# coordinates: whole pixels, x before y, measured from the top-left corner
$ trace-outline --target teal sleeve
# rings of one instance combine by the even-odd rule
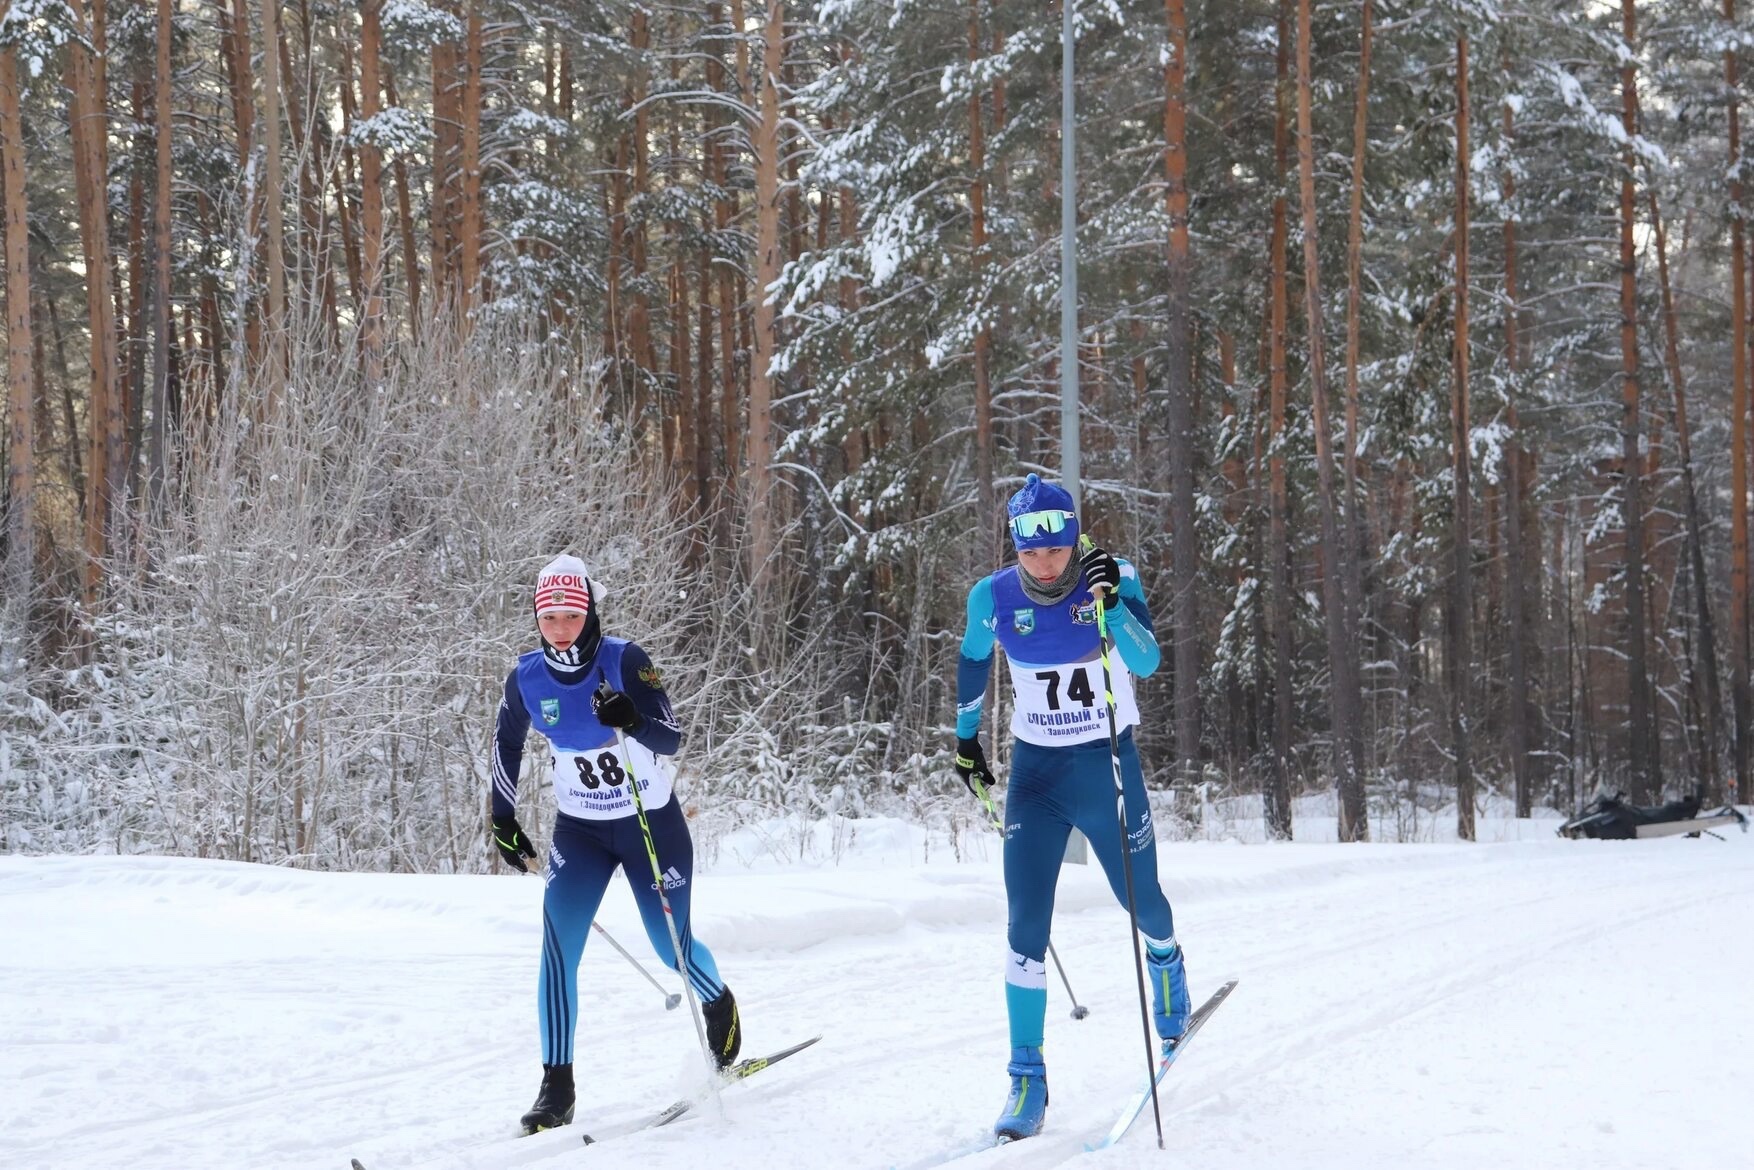
[[[1130,562],[1121,559],[1122,577],[1118,592],[1120,603],[1105,613],[1108,632],[1123,662],[1135,677],[1146,678],[1155,672],[1161,662],[1161,650],[1155,638],[1153,624],[1137,571]]]
[[[991,577],[981,579],[970,591],[967,606],[967,623],[959,657],[957,684],[957,734],[959,738],[972,738],[979,730],[984,696],[991,673],[996,627]]]

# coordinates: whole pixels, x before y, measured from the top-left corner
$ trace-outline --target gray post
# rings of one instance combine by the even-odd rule
[[[1076,238],[1075,104],[1074,83],[1075,53],[1074,0],[1062,0],[1063,16],[1062,40],[1061,259],[1062,280],[1061,307],[1061,428],[1063,481],[1074,500],[1075,510],[1082,514],[1080,434],[1078,407],[1078,298]]]
[[[1083,514],[1081,484],[1078,355],[1078,299],[1076,237],[1075,98],[1075,49],[1074,0],[1062,0],[1063,17],[1062,32],[1061,266],[1062,272],[1061,315],[1061,415],[1062,477],[1082,523]],[[1075,829],[1068,839],[1065,860],[1079,864],[1088,864],[1088,845],[1084,836]]]

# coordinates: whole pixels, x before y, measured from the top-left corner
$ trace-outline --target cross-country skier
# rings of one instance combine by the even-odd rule
[[[1117,898],[1125,902],[1125,884],[1095,606],[1100,604],[1120,661],[1111,656],[1113,701],[1139,928],[1145,937],[1157,1032],[1167,1046],[1186,1030],[1190,1006],[1182,955],[1174,935],[1172,911],[1159,885],[1151,815],[1131,729],[1139,720],[1132,679],[1151,675],[1161,660],[1149,612],[1135,567],[1094,546],[1077,558],[1080,528],[1069,492],[1032,474],[1008,503],[1009,528],[1019,561],[977,582],[969,594],[958,675],[957,772],[973,791],[971,776],[992,777],[978,735],[995,640],[1006,650],[1015,698],[1012,765],[1005,803],[1003,869],[1009,909],[1006,990],[1010,1037],[1010,1094],[993,1130],[1002,1140],[1029,1137],[1041,1131],[1048,1097],[1042,1049],[1047,995],[1045,962],[1058,874],[1070,831],[1075,826],[1090,840]]]
[[[580,559],[562,554],[541,570],[533,598],[541,647],[522,655],[506,680],[495,733],[491,828],[493,842],[506,864],[522,872],[537,854],[514,812],[526,735],[532,726],[550,742],[549,770],[558,805],[547,860],[538,1005],[544,1073],[537,1100],[521,1120],[526,1134],[570,1123],[574,1114],[573,1046],[578,1004],[577,970],[588,930],[617,867],[624,867],[653,949],[665,965],[683,970],[703,1003],[708,1043],[721,1069],[735,1061],[741,1042],[737,1004],[707,947],[692,938],[690,919],[693,849],[686,819],[673,794],[669,766],[659,758],[675,754],[682,738],[659,673],[638,643],[602,635],[595,587]],[[637,780],[683,954],[677,961],[627,780],[630,770]],[[617,728],[626,736],[618,748]]]

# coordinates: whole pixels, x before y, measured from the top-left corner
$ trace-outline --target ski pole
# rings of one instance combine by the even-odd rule
[[[608,943],[615,950],[641,973],[652,986],[665,996],[665,1010],[672,1010],[681,1003],[682,996],[678,993],[668,992],[644,967],[635,957],[617,942],[594,918],[591,925]],[[535,876],[541,876],[532,871],[524,871]]]
[[[597,921],[593,920],[591,925],[607,942],[615,950],[641,973],[652,986],[665,996],[665,1010],[672,1010],[680,1004],[682,997],[681,993],[668,992],[646,969],[638,960],[615,940]]]
[[[1081,1020],[1087,1017],[1089,1013],[1088,1007],[1080,1003],[1069,983],[1069,979],[1053,945],[1050,940],[1048,947],[1049,954],[1073,1004],[1071,1016],[1074,1020]],[[991,797],[978,772],[970,775],[976,794],[985,808],[991,826],[1003,837],[1004,829]]]
[[[1106,625],[1105,589],[1096,592],[1095,605],[1100,647],[1100,660],[1106,707],[1112,772],[1133,952],[1147,1062],[1147,1079],[1150,1089],[1159,1149],[1164,1148],[1161,1111],[1157,1088],[1155,1054],[1153,1050],[1149,1008],[1145,986],[1133,873],[1132,856],[1127,828],[1124,787],[1119,751],[1116,709],[1109,658],[1111,642]],[[1079,543],[1084,551],[1094,547],[1088,536],[1082,536]]]
[[[701,1005],[687,973],[687,967],[674,914],[666,891],[664,876],[644,808],[638,779],[633,770],[626,746],[626,739],[621,729],[615,727],[614,732],[618,750],[627,773],[627,782],[632,793],[637,817],[669,935],[678,972],[681,976],[701,1050],[709,1069],[709,1090],[717,1113],[724,1113],[719,1089],[720,1069],[712,1054],[705,1030]],[[598,695],[611,693],[606,677],[599,685]]]

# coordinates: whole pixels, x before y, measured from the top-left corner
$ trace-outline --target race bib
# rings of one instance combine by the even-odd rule
[[[633,739],[624,737],[620,742],[589,749],[571,749],[553,744],[551,752],[551,776],[558,810],[571,817],[590,820],[608,820],[630,815],[635,811],[632,783],[637,779],[641,801],[647,810],[663,806],[671,799],[673,785],[668,763]]]
[[[1098,660],[1049,666],[1035,666],[1008,660],[1015,699],[1012,721],[1013,736],[1028,743],[1049,746],[1079,743],[1107,738],[1109,727],[1101,664]],[[1111,677],[1116,709],[1115,729],[1117,733],[1139,722],[1130,674],[1116,656],[1111,657]]]

